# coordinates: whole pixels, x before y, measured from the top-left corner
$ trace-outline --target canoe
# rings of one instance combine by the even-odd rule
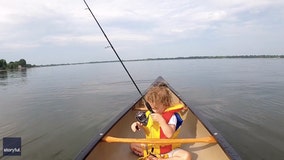
[[[185,106],[184,115],[186,119],[183,123],[178,139],[162,139],[150,140],[145,138],[143,133],[134,133],[130,128],[131,124],[136,121],[135,116],[138,111],[147,110],[143,103],[143,99],[140,96],[133,104],[126,108],[110,122],[110,124],[103,128],[77,156],[76,160],[87,159],[98,159],[111,160],[115,159],[128,160],[135,160],[139,158],[131,152],[128,145],[133,142],[144,143],[157,143],[161,144],[170,143],[182,143],[182,148],[190,152],[193,160],[230,160],[228,159],[237,160],[241,159],[237,153],[218,131],[195,109],[190,107],[187,103],[162,77],[158,77],[152,84],[142,95],[146,94],[149,89],[155,85],[162,83],[166,84],[171,92],[175,104],[181,104]]]

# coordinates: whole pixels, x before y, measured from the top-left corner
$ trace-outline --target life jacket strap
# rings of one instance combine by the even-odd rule
[[[146,160],[149,158],[147,157],[153,156],[151,157],[164,158],[169,158],[169,156],[166,152],[166,154],[154,154],[153,151],[154,153],[154,149],[152,146],[151,152],[147,153],[149,152],[146,153],[148,154],[143,157],[138,158],[138,160]]]

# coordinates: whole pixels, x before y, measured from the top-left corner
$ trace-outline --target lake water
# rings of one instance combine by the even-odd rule
[[[4,157],[0,153],[0,159],[73,159],[95,134],[124,108],[133,102],[139,95],[120,63],[100,63],[96,64],[75,65],[35,68],[19,71],[0,73],[0,150],[2,150],[2,137],[21,137],[22,143],[22,155],[18,157]],[[243,159],[268,160],[278,160],[284,158],[284,150],[283,146],[284,140],[284,59],[201,59],[197,60],[178,60],[156,61],[126,62],[126,66],[142,92],[160,75],[171,84],[171,86],[185,98],[189,100],[191,107],[197,108],[223,135]]]

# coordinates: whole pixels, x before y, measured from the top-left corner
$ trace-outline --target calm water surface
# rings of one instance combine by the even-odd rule
[[[134,101],[139,95],[119,63],[103,63],[95,64],[36,68],[20,71],[0,73],[0,150],[2,150],[2,137],[22,137],[22,157],[4,157],[0,153],[0,159],[73,159],[95,134],[123,109]],[[196,108],[213,124],[244,159],[280,160],[284,157],[284,107],[284,59],[279,59],[204,59],[200,60],[182,60],[160,61],[129,62],[124,63],[143,92],[160,74],[185,98],[188,99],[191,106]]]

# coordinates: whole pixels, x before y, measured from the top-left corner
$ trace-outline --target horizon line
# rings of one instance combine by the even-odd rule
[[[235,55],[231,56],[194,56],[176,57],[169,57],[151,58],[133,59],[126,59],[122,60],[123,62],[142,61],[146,61],[165,60],[171,60],[190,59],[221,59],[240,58],[284,58],[284,55]],[[119,62],[119,60],[101,60],[103,61],[99,61],[81,62],[68,63],[56,64],[37,65],[34,66],[37,67],[46,67],[52,66],[71,65],[77,65],[84,64],[103,63],[108,63]]]

